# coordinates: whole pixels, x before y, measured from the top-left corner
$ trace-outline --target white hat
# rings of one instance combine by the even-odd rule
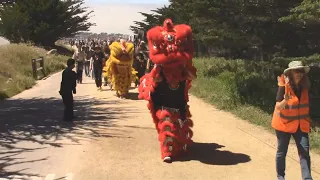
[[[302,62],[303,61],[293,61],[288,64],[288,68],[284,70],[284,74],[286,74],[291,70],[300,69],[304,69],[305,73],[308,73],[310,71],[310,67],[309,66],[305,66]]]

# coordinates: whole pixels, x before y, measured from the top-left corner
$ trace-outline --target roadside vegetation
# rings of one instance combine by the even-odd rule
[[[62,70],[68,57],[72,56],[73,52],[72,48],[65,45],[61,39],[65,37],[71,37],[79,32],[88,31],[90,27],[96,24],[89,22],[92,11],[88,10],[84,5],[84,0],[61,1],[43,0],[2,0],[0,3],[0,35],[14,44],[0,46],[0,100],[10,97],[19,93],[26,89],[31,88],[36,82],[32,74],[32,67],[31,62],[32,58],[38,58],[43,56],[45,60],[44,63],[46,75]],[[55,48],[54,53],[47,55],[47,52]]]
[[[47,55],[47,50],[37,47],[26,44],[11,44],[9,45],[4,45],[0,46],[0,94],[0,100],[13,96],[21,92],[26,89],[28,89],[35,85],[36,81],[33,77],[32,70],[32,66],[31,62],[32,58],[38,58],[42,56],[44,57],[44,63],[46,75],[49,75],[55,72],[62,70],[65,66],[66,61],[69,56],[50,54],[52,55]]]
[[[237,116],[254,124],[264,127],[269,130],[272,130],[271,125],[271,119],[274,108],[277,89],[277,78],[283,71],[292,59],[280,58],[275,59],[272,61],[263,62],[251,61],[238,59],[234,60],[227,60],[223,58],[196,58],[194,61],[195,65],[198,69],[198,79],[193,82],[193,86],[191,90],[192,94],[212,104],[219,109],[231,112]],[[310,79],[312,83],[311,98],[311,113],[313,121],[314,122],[310,139],[311,148],[315,151],[320,153],[320,130],[319,126],[320,122],[320,111],[319,113],[320,101],[314,97],[319,97],[320,93],[320,70],[314,67],[310,72]],[[305,61],[308,65],[319,61],[318,54],[308,58],[295,58]]]

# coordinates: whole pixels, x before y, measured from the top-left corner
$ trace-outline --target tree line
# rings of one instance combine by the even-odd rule
[[[145,32],[155,25],[161,25],[165,18],[172,18],[175,23],[185,23],[190,25],[193,30],[196,50],[198,56],[219,56],[229,58],[237,58],[263,60],[269,60],[278,57],[290,57],[309,56],[319,52],[320,48],[319,40],[320,36],[320,0],[233,0],[169,0],[169,5],[154,10],[150,13],[140,12],[144,17],[144,21],[135,21],[130,28],[135,34],[141,31]]]
[[[96,25],[88,21],[92,12],[88,10],[88,7],[84,7],[84,0],[0,0],[0,35],[3,36],[13,43],[26,43],[30,42],[39,45],[47,47],[53,46],[57,40],[61,38],[73,36],[80,31],[88,31],[91,26]]]

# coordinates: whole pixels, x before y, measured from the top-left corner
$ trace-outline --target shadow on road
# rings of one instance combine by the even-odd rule
[[[130,93],[128,94],[126,99],[133,100],[142,100],[138,98],[139,93],[128,92]]]
[[[235,165],[241,163],[245,163],[251,161],[251,159],[248,155],[239,153],[235,153],[228,151],[221,151],[217,149],[221,148],[225,146],[214,143],[201,143],[195,142],[195,143],[189,146],[189,150],[188,155],[176,159],[176,161],[190,161],[194,160],[199,161],[205,164],[214,165]]]
[[[23,169],[18,171],[10,172],[6,169],[11,166],[23,163],[33,163],[28,161],[24,161],[18,154],[28,152],[36,151],[40,148],[32,148],[28,149],[23,147],[27,143],[34,143],[44,148],[51,147],[61,148],[65,145],[79,145],[84,140],[94,139],[95,137],[118,138],[130,138],[123,135],[124,133],[114,128],[111,134],[107,133],[103,129],[116,126],[114,121],[126,118],[126,113],[138,111],[133,108],[128,108],[117,105],[125,102],[103,99],[99,99],[83,97],[75,97],[75,115],[78,116],[78,120],[74,122],[66,122],[62,121],[63,108],[62,99],[50,98],[42,99],[38,98],[28,99],[17,99],[0,101],[0,120],[1,124],[0,129],[0,178],[14,174],[17,175],[30,175],[28,174],[23,174]],[[46,158],[40,158],[34,161],[39,161],[46,160]],[[107,107],[103,106],[107,104],[111,105]],[[65,140],[62,142],[58,141]],[[66,144],[66,139],[68,140]]]
[[[35,162],[44,161],[42,160],[47,160],[47,157],[34,160],[24,160],[21,158],[19,158],[19,155],[22,155],[20,154],[30,152],[42,149],[46,149],[44,148],[32,148],[34,149],[28,148],[16,148],[13,150],[9,150],[2,152],[2,148],[0,154],[1,157],[0,160],[1,163],[0,166],[0,178],[9,178],[12,176],[21,176],[26,178],[24,179],[29,179],[27,178],[31,176],[34,177],[40,177],[36,174],[22,172],[28,169],[25,168],[14,171],[7,171],[3,168],[9,167],[15,165],[27,164],[27,163],[31,164]]]

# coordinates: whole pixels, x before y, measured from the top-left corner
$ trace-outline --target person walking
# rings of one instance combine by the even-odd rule
[[[79,50],[79,52],[75,52],[73,56],[74,57],[72,58],[76,60],[76,68],[77,78],[77,82],[81,84],[83,79],[83,73],[84,65],[86,57],[86,52],[85,54],[84,49],[82,46]]]
[[[104,54],[99,46],[96,46],[95,49],[93,61],[93,67],[95,79],[96,87],[97,85],[98,90],[102,90],[102,73],[105,55]]]
[[[68,59],[67,62],[67,68],[63,71],[62,75],[62,79],[59,93],[62,97],[63,102],[65,107],[64,111],[63,120],[66,121],[73,121],[74,117],[75,118],[73,110],[74,106],[73,98],[73,94],[76,94],[76,73],[72,70],[75,66],[75,60],[73,59]]]
[[[105,66],[110,56],[110,49],[108,43],[107,45],[107,41],[104,41],[103,44],[103,51],[105,56],[103,66]],[[104,86],[108,86],[109,82],[108,83],[108,78],[106,77],[102,78],[104,79]]]
[[[91,77],[90,72],[90,64],[93,52],[92,50],[91,52],[87,46],[86,52],[85,67],[85,73],[87,77]]]
[[[146,62],[142,53],[138,53],[135,57],[133,65],[133,68],[138,72],[137,75],[138,79],[135,82],[135,83],[136,88],[139,84],[140,86],[140,78],[145,75],[146,69]]]
[[[107,62],[109,58],[109,54],[105,54],[107,53],[103,54],[105,55],[103,63],[103,67],[105,67]],[[109,86],[107,85],[111,83],[108,82],[108,78],[107,77],[103,77],[104,81],[104,86]]]
[[[94,64],[93,66],[94,62],[94,53],[93,51],[92,56],[90,59],[90,66],[91,76],[93,80],[95,80],[94,71]]]
[[[309,92],[310,82],[307,75],[311,67],[306,66],[305,67],[301,61],[293,61],[289,63],[288,67],[280,77],[278,77],[278,93],[277,93],[275,109],[273,115],[272,122],[272,126],[275,130],[278,143],[276,157],[276,171],[278,180],[285,180],[286,158],[289,143],[291,136],[293,136],[298,150],[298,154],[300,158],[301,171],[303,180],[312,180],[310,163],[309,144],[309,139],[310,125],[311,121],[309,111]]]

